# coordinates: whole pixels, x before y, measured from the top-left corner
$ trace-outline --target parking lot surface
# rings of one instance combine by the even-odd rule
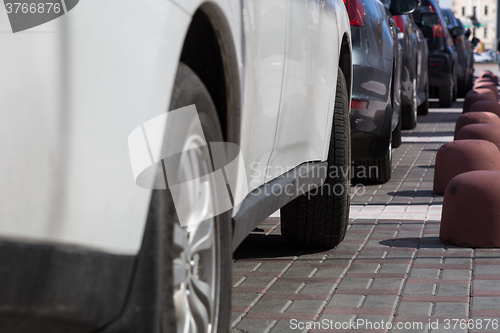
[[[500,332],[500,249],[459,248],[440,243],[439,231],[443,197],[432,192],[435,154],[441,145],[452,140],[455,122],[461,113],[462,100],[458,99],[450,109],[440,109],[432,102],[430,114],[418,118],[418,125],[413,131],[403,131],[403,145],[393,151],[393,173],[390,181],[382,185],[359,187],[352,195],[349,225],[345,240],[333,250],[299,250],[288,246],[281,237],[279,211],[264,221],[242,244],[234,254],[233,275],[232,322],[233,332],[324,332],[328,331],[407,332]],[[497,70],[495,66],[476,66],[476,71],[488,68]]]

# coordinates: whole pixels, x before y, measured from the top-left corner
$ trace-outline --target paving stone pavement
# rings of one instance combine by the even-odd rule
[[[460,248],[443,244],[438,237],[443,198],[432,191],[435,154],[441,145],[452,140],[455,121],[461,113],[461,99],[449,109],[439,109],[436,102],[427,116],[418,116],[418,126],[412,131],[403,131],[403,145],[393,151],[393,173],[390,182],[379,186],[353,187],[348,231],[344,241],[333,250],[301,250],[287,246],[280,235],[279,212],[264,221],[241,245],[234,254],[232,312],[232,332],[411,332],[500,332],[500,249],[482,249]],[[360,326],[348,326],[350,320]],[[464,320],[471,320],[467,328]],[[394,326],[388,330],[387,322]]]

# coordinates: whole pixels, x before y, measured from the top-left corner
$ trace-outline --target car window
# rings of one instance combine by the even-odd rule
[[[413,17],[416,22],[418,22],[420,21],[420,17],[423,12],[427,12],[431,11],[429,6],[424,6],[420,5],[412,14]]]
[[[446,23],[449,26],[457,26],[458,24],[457,20],[454,15],[451,9],[442,9],[442,12],[444,16]]]
[[[385,7],[389,9],[390,8],[390,4],[391,0],[378,0],[383,3]]]
[[[444,17],[447,24],[448,25],[452,24],[451,23],[451,19],[448,11],[443,11]]]

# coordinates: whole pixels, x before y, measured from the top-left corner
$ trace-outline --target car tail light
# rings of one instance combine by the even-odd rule
[[[356,26],[363,27],[364,25],[364,14],[365,16],[364,6],[363,2],[360,0],[344,0],[344,3],[347,9],[351,27],[352,26]]]
[[[358,109],[362,110],[367,108],[367,106],[368,102],[365,100],[360,100],[352,99],[351,102],[351,109]]]
[[[404,16],[396,15],[398,16],[393,16],[393,19],[397,28],[399,28],[401,32],[404,32],[405,28],[404,30],[405,25],[405,21],[403,17]]]
[[[433,36],[436,38],[444,38],[446,37],[444,29],[440,22],[433,28]]]
[[[439,21],[437,25],[433,27],[433,37],[436,38],[444,38],[446,37],[444,28],[443,27],[441,20],[441,19],[438,15],[438,19]],[[431,12],[436,12],[436,11],[432,3],[429,3],[430,5]]]
[[[438,65],[438,63],[433,63],[432,61],[429,65],[431,66],[429,67],[437,67]]]

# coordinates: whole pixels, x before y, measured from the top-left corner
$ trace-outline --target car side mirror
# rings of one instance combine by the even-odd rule
[[[458,26],[455,27],[451,29],[451,33],[453,37],[454,38],[458,37],[464,34],[464,29],[462,27]]]
[[[470,39],[469,38],[471,34],[471,30],[469,29],[468,28],[464,34],[466,39]]]
[[[425,27],[433,27],[437,25],[438,25],[438,17],[437,13],[433,12],[425,12],[420,15],[420,20],[418,23],[420,26]]]
[[[393,16],[394,15],[403,15],[412,13],[417,7],[419,2],[418,0],[392,0],[390,4],[390,10]]]

